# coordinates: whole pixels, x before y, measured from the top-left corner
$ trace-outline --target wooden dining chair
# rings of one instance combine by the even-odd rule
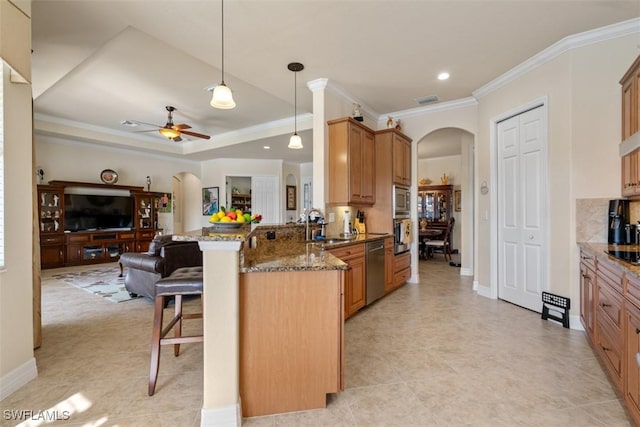
[[[433,254],[435,252],[442,252],[446,260],[451,261],[451,250],[450,239],[455,222],[455,218],[450,218],[449,223],[446,229],[442,240],[429,240],[423,241],[429,254]]]

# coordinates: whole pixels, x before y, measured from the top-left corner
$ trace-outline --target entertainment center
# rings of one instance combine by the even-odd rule
[[[164,193],[145,191],[143,187],[66,181],[50,181],[48,185],[37,185],[37,196],[40,238],[41,268],[45,269],[50,268],[116,261],[123,252],[145,252],[148,248],[149,244],[158,231],[158,212]]]

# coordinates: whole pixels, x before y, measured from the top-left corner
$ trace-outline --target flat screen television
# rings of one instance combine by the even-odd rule
[[[132,197],[126,196],[70,194],[64,194],[64,231],[76,231],[113,230],[124,229],[130,229],[133,224],[133,201]]]

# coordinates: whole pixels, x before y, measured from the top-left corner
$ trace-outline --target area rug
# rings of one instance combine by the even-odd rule
[[[110,301],[118,303],[134,299],[129,294],[124,285],[124,277],[119,277],[120,272],[119,267],[114,267],[104,267],[81,271],[55,274],[50,277],[61,280],[75,287],[86,291]]]

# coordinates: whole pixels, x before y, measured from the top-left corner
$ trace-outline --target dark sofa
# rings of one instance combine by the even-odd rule
[[[187,267],[202,266],[202,253],[197,242],[173,241],[171,235],[161,235],[154,238],[149,247],[148,252],[140,253],[123,253],[118,261],[122,270],[126,266],[125,285],[128,292],[133,295],[143,296],[151,299],[155,298],[155,283],[161,278],[167,277],[178,268]]]

